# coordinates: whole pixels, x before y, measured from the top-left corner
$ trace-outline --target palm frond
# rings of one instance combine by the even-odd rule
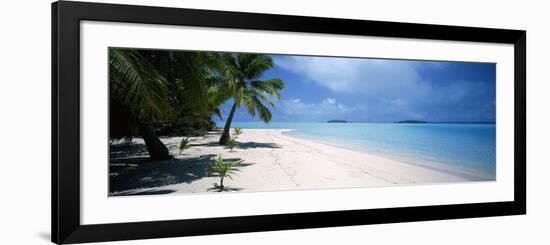
[[[109,54],[111,86],[120,97],[121,102],[128,105],[136,116],[142,118],[148,118],[153,120],[166,118],[171,115],[172,109],[168,100],[167,91],[167,82],[165,78],[157,72],[155,68],[142,57],[137,51],[128,49],[109,49]]]
[[[220,156],[222,155],[219,155],[211,159],[214,161],[212,163],[208,165],[207,170],[207,174],[211,174],[213,173],[217,174],[218,177],[220,177],[220,191],[223,191],[224,186],[223,183],[223,179],[226,177],[232,179],[233,175],[237,172],[240,171],[236,168],[243,162],[243,160],[231,161],[224,161],[224,159]]]
[[[271,57],[267,55],[259,54],[248,54],[244,55],[240,55],[239,57],[244,56],[245,64],[244,62],[245,67],[241,67],[245,76],[245,79],[250,80],[256,79],[262,75],[264,71],[271,69],[273,66],[273,62]]]
[[[190,143],[189,138],[183,138],[181,141],[179,146],[180,154],[185,150],[190,148],[191,146],[188,144]]]
[[[243,93],[239,95],[239,100],[242,105],[246,105],[245,106],[250,116],[255,117],[256,113],[256,107],[255,107],[253,98],[254,96],[250,93]]]
[[[259,97],[251,97],[252,101],[252,103],[255,109],[259,114],[260,119],[266,123],[267,123],[271,121],[272,115],[271,111],[257,98]]]

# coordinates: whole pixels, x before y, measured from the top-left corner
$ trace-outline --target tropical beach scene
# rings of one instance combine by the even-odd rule
[[[109,196],[162,195],[199,193],[207,194],[226,193],[404,186],[410,185],[457,184],[496,180],[496,64],[490,63],[270,54],[121,48],[110,47],[109,52]]]

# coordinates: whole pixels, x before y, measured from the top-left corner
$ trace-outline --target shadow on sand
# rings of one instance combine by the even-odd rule
[[[191,147],[196,146],[205,146],[212,147],[221,146],[216,142],[207,142],[209,143],[204,143],[190,144]]]
[[[125,143],[123,144],[110,144],[110,159],[122,158],[130,156],[143,156],[148,157],[148,153],[146,148],[143,144],[133,143]]]
[[[117,196],[143,195],[151,195],[168,194],[176,192],[176,190],[170,189],[161,189],[159,190],[147,190],[143,191],[137,190],[133,190],[121,193],[121,194]]]
[[[224,187],[223,191],[219,185],[220,184],[215,183],[214,182],[213,187],[207,189],[207,191],[224,192],[231,192],[236,191],[240,191],[244,188],[240,188],[227,186],[224,185]]]
[[[249,142],[238,142],[237,148],[240,149],[244,149],[263,148],[271,148],[273,149],[280,148],[282,147],[275,143],[267,143]]]
[[[277,148],[282,148],[281,146],[275,143],[269,143],[249,142],[237,142],[237,149],[245,149],[264,148],[270,148],[274,149]],[[216,142],[207,142],[209,143],[190,144],[190,146],[201,146],[212,147],[216,147],[221,146]]]
[[[205,177],[206,168],[214,155],[209,154],[198,157],[185,159],[174,159],[163,161],[152,161],[147,157],[131,157],[111,159],[110,168],[110,193],[115,193],[124,192],[120,195],[126,195],[131,193],[123,194],[129,190],[143,188],[151,188],[183,183],[190,183],[201,178]],[[143,192],[131,192],[132,195],[141,195],[166,194],[153,191]]]
[[[109,170],[109,192],[111,196],[142,195],[147,195],[168,194],[176,191],[169,188],[163,189],[154,189],[160,187],[183,183],[189,183],[198,180],[207,176],[207,167],[212,161],[214,154],[207,154],[196,157],[190,157],[182,159],[177,158],[161,161],[153,161],[149,160],[145,146],[141,144],[132,143],[132,144],[111,145],[111,150]],[[255,163],[242,163],[239,167],[248,167]],[[240,158],[228,158],[224,161],[236,161],[241,160]],[[243,188],[226,188],[229,190],[237,191]],[[144,188],[148,190],[139,190]]]

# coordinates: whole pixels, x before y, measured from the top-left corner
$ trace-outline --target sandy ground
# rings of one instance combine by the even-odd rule
[[[265,191],[385,186],[404,184],[413,184],[468,181],[473,180],[470,176],[457,172],[411,164],[407,162],[373,154],[346,149],[319,142],[284,135],[285,129],[244,129],[242,134],[237,138],[238,146],[232,153],[227,148],[217,145],[220,132],[210,132],[207,136],[190,138],[192,147],[179,154],[178,145],[182,137],[163,138],[162,140],[169,148],[175,159],[164,161],[148,161],[146,152],[142,139],[134,139],[132,144],[111,146],[110,195],[134,195],[213,192],[220,191],[213,186],[220,181],[218,177],[206,175],[206,168],[213,156],[220,155],[227,160],[244,160],[233,179],[224,179],[225,191]]]

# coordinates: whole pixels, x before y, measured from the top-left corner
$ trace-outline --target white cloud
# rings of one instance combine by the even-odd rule
[[[312,105],[307,104],[303,103],[300,99],[291,99],[287,100],[281,100],[279,103],[282,107],[277,109],[280,110],[284,113],[290,115],[299,115],[308,110]]]
[[[324,103],[331,104],[335,104],[336,102],[337,101],[333,98],[329,98],[331,97],[327,98],[322,102]]]
[[[286,100],[282,100],[278,102],[278,110],[284,114],[296,118],[301,118],[305,120],[323,120],[333,118],[345,118],[350,117],[352,113],[356,112],[359,108],[354,107],[346,105],[341,103],[337,103],[336,99],[330,97],[325,99],[318,103],[306,103],[301,101],[300,99],[294,98]]]
[[[335,97],[328,97],[315,104],[309,104],[299,101],[293,101],[301,103],[290,104],[290,100],[283,103],[288,112],[310,114],[325,112],[330,113],[330,117],[339,118],[346,115],[355,114],[353,118],[364,117],[360,120],[379,120],[386,121],[410,119],[455,120],[459,114],[470,115],[494,115],[494,105],[483,112],[471,112],[480,109],[479,103],[485,103],[482,99],[494,97],[494,87],[486,81],[462,80],[458,74],[455,81],[437,80],[437,76],[430,76],[430,80],[423,76],[428,71],[437,71],[444,73],[443,69],[451,69],[449,62],[428,62],[397,60],[321,57],[299,56],[274,56],[275,65],[297,75],[301,78],[301,82],[315,84],[330,90]],[[355,101],[351,107],[340,103],[335,98],[346,98],[346,102]]]
[[[418,70],[420,69],[419,63],[414,61],[396,60],[366,59],[337,58],[329,57],[282,56],[276,56],[275,63],[282,68],[303,76],[310,81],[327,88],[334,92],[341,93],[375,95],[389,97],[389,99],[406,96],[410,98],[416,97],[429,96],[432,92],[431,83],[422,80]]]

